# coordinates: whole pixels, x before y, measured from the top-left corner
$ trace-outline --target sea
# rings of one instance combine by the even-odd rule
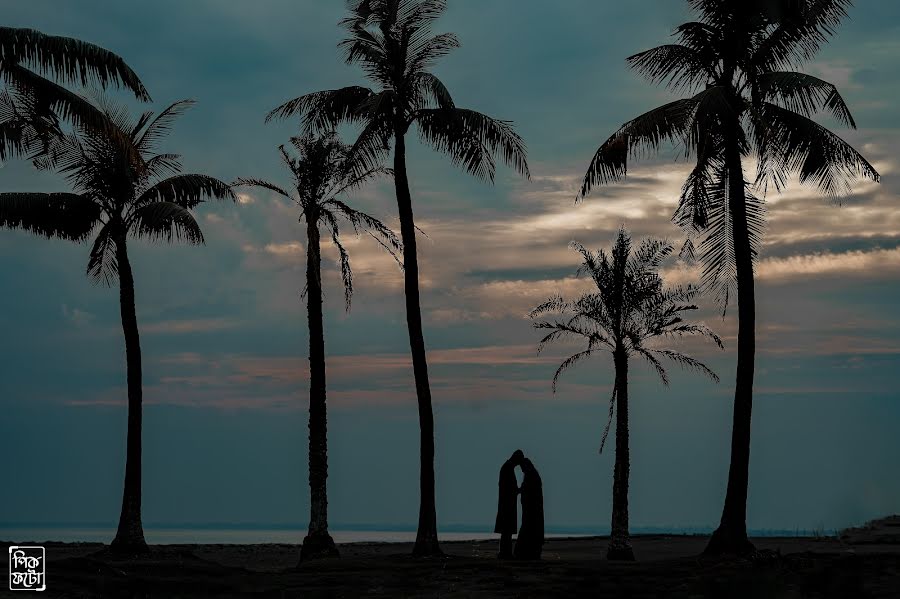
[[[171,524],[167,525],[144,525],[145,540],[151,544],[300,544],[306,533],[306,525],[234,525]],[[0,539],[19,544],[30,542],[109,542],[115,535],[115,527],[92,525],[0,525]],[[391,543],[414,542],[416,535],[415,527],[409,526],[372,525],[332,526],[330,532],[336,543]],[[496,539],[491,526],[461,526],[448,527],[439,531],[441,541],[468,541]],[[552,538],[601,536],[610,534],[608,527],[550,527],[545,536]],[[632,527],[631,534],[682,535],[709,535],[713,529],[700,527]],[[807,537],[833,535],[836,531],[779,530],[749,530],[749,535],[759,537]]]

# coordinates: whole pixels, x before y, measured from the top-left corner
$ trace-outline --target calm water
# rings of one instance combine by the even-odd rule
[[[149,544],[249,544],[272,543],[300,544],[305,534],[305,529],[250,528],[161,528],[145,527],[145,538]],[[0,539],[17,543],[50,541],[69,542],[108,542],[115,536],[115,529],[99,527],[0,527]],[[370,542],[413,542],[416,535],[414,530],[334,530],[330,531],[336,543]],[[445,541],[496,539],[497,535],[482,531],[453,530],[440,532],[440,538]],[[648,528],[632,530],[632,534],[709,534],[709,530],[679,528]],[[813,531],[793,530],[768,530],[764,531],[751,531],[752,536],[813,536]],[[572,537],[608,534],[608,531],[598,530],[582,531],[570,530],[550,530],[547,537]]]
[[[145,528],[145,540],[151,544],[244,544],[277,543],[300,544],[307,531],[292,529],[273,529]],[[0,528],[0,539],[19,542],[28,541],[97,542],[108,543],[114,536],[116,531],[112,528]],[[352,531],[332,530],[331,534],[336,543],[369,542],[410,542],[415,540],[416,531]],[[472,540],[494,538],[492,534],[473,532],[450,532],[440,534],[443,540]]]

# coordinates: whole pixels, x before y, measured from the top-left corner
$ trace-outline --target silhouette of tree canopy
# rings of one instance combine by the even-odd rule
[[[658,272],[663,260],[673,252],[673,245],[657,239],[646,239],[634,250],[627,232],[622,227],[609,254],[603,248],[594,253],[574,241],[571,246],[581,255],[582,261],[576,275],[590,277],[597,289],[568,301],[557,294],[530,312],[531,319],[556,314],[556,318],[535,321],[533,327],[549,332],[540,340],[539,353],[550,343],[570,339],[586,342],[587,347],[563,360],[553,376],[552,387],[555,394],[559,377],[569,368],[596,354],[609,352],[613,358],[616,376],[609,405],[609,417],[603,433],[600,448],[602,453],[615,412],[617,417],[611,541],[607,555],[609,559],[634,560],[628,529],[629,428],[628,419],[628,363],[631,356],[640,357],[651,365],[666,386],[670,382],[662,360],[668,360],[684,368],[695,370],[718,382],[718,376],[699,360],[673,349],[659,346],[659,342],[689,336],[709,337],[722,349],[721,339],[705,325],[685,320],[686,314],[699,308],[692,303],[699,291],[695,286],[665,286]]]
[[[4,109],[0,111],[0,159],[4,160],[9,156],[26,155],[35,149],[32,145],[34,138],[27,135],[34,132],[22,128],[22,116],[33,118],[37,129],[47,135],[53,133],[60,119],[79,125],[102,126],[105,122],[103,116],[90,101],[64,86],[72,85],[105,89],[110,86],[123,87],[133,92],[135,97],[143,101],[150,101],[150,96],[137,76],[120,56],[98,46],[72,38],[48,35],[32,29],[0,27],[0,77],[8,88],[3,94],[13,93],[19,97],[19,104],[28,111],[14,116],[8,112],[8,102],[4,100]]]
[[[675,29],[676,43],[660,46],[628,57],[629,65],[651,81],[688,96],[656,108],[623,124],[596,152],[585,175],[578,199],[584,198],[594,186],[624,179],[629,160],[657,151],[663,143],[676,143],[695,164],[683,187],[674,220],[688,235],[681,255],[693,259],[697,243],[704,290],[713,292],[724,310],[737,293],[739,332],[731,468],[722,523],[707,549],[712,553],[752,551],[746,535],[746,507],[755,344],[755,305],[753,267],[760,248],[765,223],[764,196],[770,184],[780,191],[791,174],[833,198],[849,191],[851,181],[858,178],[880,179],[872,165],[845,141],[812,118],[823,112],[852,129],[856,123],[834,84],[795,70],[814,55],[833,33],[852,2],[848,0],[755,0],[747,3],[722,0],[688,0],[699,18]],[[752,156],[758,164],[753,185],[744,178],[743,160]]]
[[[121,316],[126,349],[128,400],[128,425],[125,479],[121,514],[112,550],[126,552],[143,552],[147,551],[141,520],[141,477],[142,392],[140,343],[136,312],[133,274],[127,251],[128,237],[170,242],[177,239],[193,244],[203,244],[203,233],[190,211],[208,198],[234,198],[229,185],[209,176],[198,174],[180,174],[181,164],[179,155],[157,152],[158,145],[168,133],[175,119],[194,103],[189,100],[177,101],[157,115],[149,111],[132,120],[125,110],[101,99],[94,108],[108,121],[101,127],[79,125],[73,132],[51,139],[49,148],[34,163],[41,168],[59,170],[72,185],[74,193],[0,193],[0,226],[11,229],[21,229],[50,238],[83,241],[96,232],[86,271],[92,281],[108,285],[119,284]]]
[[[283,145],[279,147],[282,161],[292,174],[294,194],[268,181],[251,178],[237,178],[233,186],[253,186],[267,189],[297,204],[300,209],[302,221],[309,222],[325,228],[339,254],[346,308],[349,312],[353,292],[352,273],[349,260],[349,255],[340,239],[339,221],[343,220],[350,225],[355,234],[366,233],[385,249],[401,264],[396,252],[402,252],[402,243],[393,231],[380,220],[353,208],[339,198],[356,190],[379,177],[391,174],[391,170],[381,166],[368,169],[361,168],[351,162],[359,157],[351,154],[349,146],[342,143],[335,131],[318,136],[308,132],[290,139],[296,157]],[[321,275],[317,274],[317,279],[321,284]]]
[[[303,129],[313,132],[327,131],[342,123],[356,123],[362,130],[350,151],[355,167],[363,172],[381,165],[390,154],[392,140],[394,153],[394,176],[402,238],[407,319],[420,418],[420,508],[417,538],[413,552],[419,556],[439,555],[434,492],[434,451],[433,417],[419,295],[416,231],[406,166],[406,134],[414,124],[422,142],[447,155],[452,163],[481,179],[494,181],[497,156],[520,173],[528,176],[525,144],[509,122],[456,106],[448,89],[429,69],[438,61],[460,45],[456,36],[450,33],[433,34],[432,26],[446,8],[446,0],[351,0],[347,3],[349,15],[340,22],[349,34],[339,45],[347,63],[359,65],[376,88],[355,86],[306,94],[284,103],[269,114],[267,120],[300,116]]]

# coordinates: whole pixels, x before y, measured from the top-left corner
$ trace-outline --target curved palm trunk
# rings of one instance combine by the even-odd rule
[[[308,533],[301,546],[301,560],[329,557],[336,557],[338,553],[335,544],[328,531],[327,500],[327,430],[325,352],[322,301],[320,241],[317,217],[307,215],[307,269],[306,273],[309,340],[310,385],[309,408],[309,457],[310,517]]]
[[[417,536],[412,555],[423,557],[441,555],[437,537],[434,460],[434,423],[420,305],[416,236],[411,197],[406,169],[404,132],[398,127],[395,131],[394,175],[403,247],[404,283],[408,330],[417,396],[420,428],[420,504]]]
[[[142,376],[140,341],[136,313],[135,295],[133,274],[128,257],[124,232],[116,240],[116,256],[120,288],[120,310],[126,350],[128,407],[127,412],[127,434],[125,479],[120,518],[116,535],[111,544],[111,549],[118,553],[142,553],[149,550],[143,535],[141,511],[142,487]]]
[[[628,496],[630,465],[629,451],[628,398],[628,355],[621,349],[617,349],[614,353],[616,400],[616,437],[611,534],[607,555],[607,560],[626,560],[631,561],[635,559],[630,542],[629,531]]]
[[[741,157],[736,140],[732,139],[727,150],[729,209],[732,216],[732,231],[737,275],[738,321],[737,364],[730,465],[726,496],[720,525],[713,534],[705,550],[706,554],[745,553],[755,550],[753,544],[747,538],[746,517],[749,471],[751,424],[755,351],[755,304],[752,256],[745,200],[745,184],[742,170]]]

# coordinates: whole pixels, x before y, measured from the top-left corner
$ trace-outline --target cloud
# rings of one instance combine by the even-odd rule
[[[781,282],[792,281],[799,277],[812,277],[838,274],[846,276],[861,277],[878,277],[900,270],[900,247],[896,248],[867,251],[855,251],[840,253],[822,253],[807,255],[792,256],[785,258],[771,258],[761,261],[758,271],[761,279]]]
[[[71,308],[66,304],[62,304],[62,313],[66,320],[67,320],[75,326],[80,328],[90,325],[95,319],[95,315],[89,312],[76,308]]]
[[[180,320],[172,320],[153,322],[145,324],[141,326],[141,331],[148,334],[163,335],[170,335],[204,333],[220,331],[236,327],[240,324],[235,320],[230,318],[200,318],[202,319]]]

